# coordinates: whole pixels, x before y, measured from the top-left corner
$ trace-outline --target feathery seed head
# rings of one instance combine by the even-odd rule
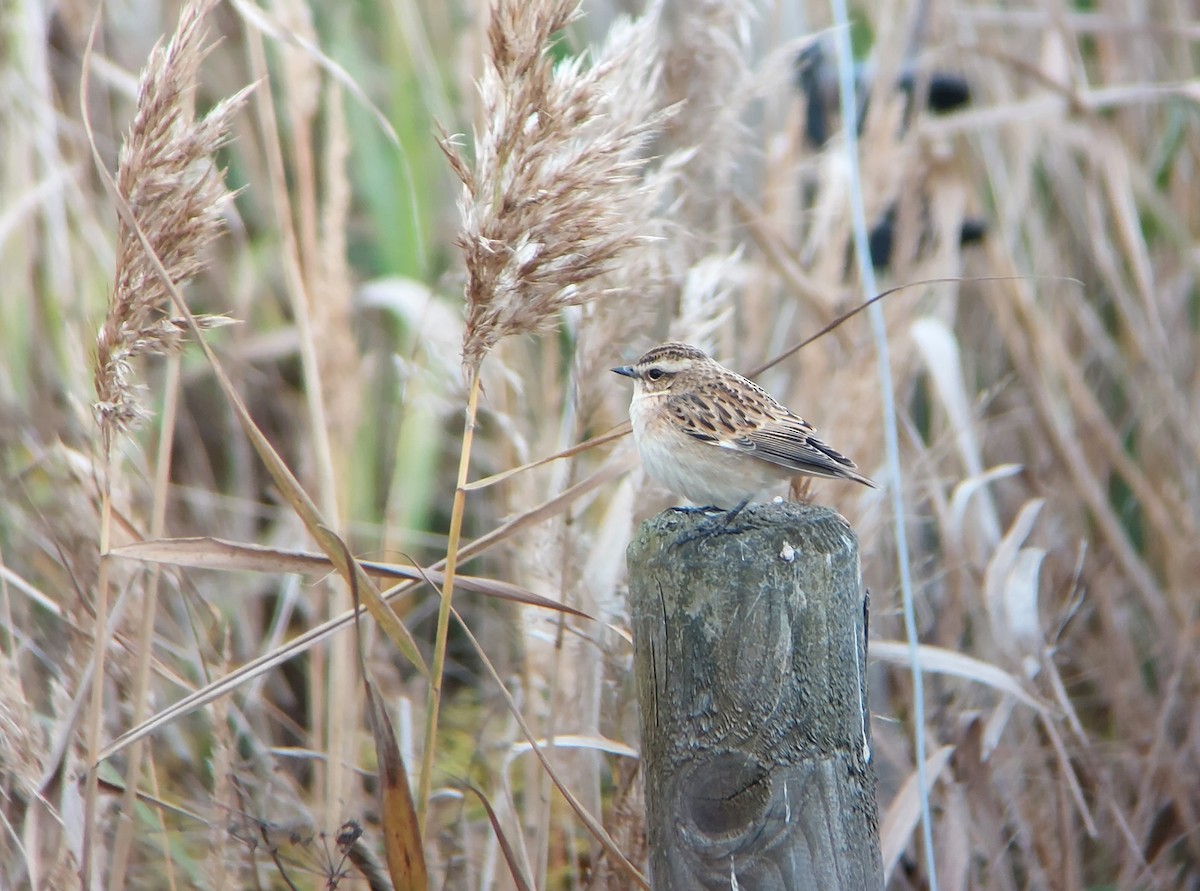
[[[247,97],[250,87],[218,103],[205,117],[195,119],[193,97],[199,65],[206,54],[203,20],[217,0],[197,0],[184,7],[177,30],[167,45],[156,45],[140,77],[136,115],[120,153],[116,186],[173,282],[179,286],[205,267],[204,250],[222,233],[224,204],[231,197],[211,156],[227,139],[230,119]],[[145,253],[138,234],[120,222],[115,279],[108,312],[98,334],[95,376],[96,412],[105,435],[126,428],[145,415],[137,401],[131,363],[136,357],[164,353],[179,347],[187,330],[186,321],[172,316],[169,293]],[[205,328],[229,323],[224,317],[204,316],[196,320]]]
[[[644,239],[654,192],[643,180],[643,148],[665,117],[655,106],[658,72],[651,21],[617,23],[589,67],[579,57],[555,65],[548,52],[554,35],[578,16],[578,0],[497,0],[489,29],[490,52],[479,84],[484,120],[474,139],[474,165],[470,165],[444,137],[441,144],[464,187],[460,202],[463,224],[458,241],[465,257],[467,317],[463,347],[463,364],[474,369],[499,338],[553,328],[560,309],[588,302],[607,293],[602,278],[629,249]]]

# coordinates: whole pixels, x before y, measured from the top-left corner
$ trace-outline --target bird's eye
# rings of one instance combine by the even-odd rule
[[[663,377],[664,371],[660,368],[656,367],[649,369],[646,375],[651,381],[656,381]]]

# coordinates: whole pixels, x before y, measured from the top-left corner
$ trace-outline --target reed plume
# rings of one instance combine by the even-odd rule
[[[198,119],[193,108],[198,69],[207,53],[205,19],[218,0],[198,0],[184,7],[176,32],[165,46],[161,42],[155,47],[139,79],[137,111],[120,153],[116,187],[173,283],[180,286],[206,267],[205,250],[224,230],[224,205],[232,196],[224,184],[223,171],[214,166],[213,155],[227,140],[231,117],[244,102],[250,87],[222,101]],[[131,363],[136,357],[168,353],[180,345],[188,328],[185,320],[173,313],[168,289],[151,263],[136,232],[122,220],[119,229],[114,286],[107,313],[98,335],[94,381],[97,398],[95,410],[106,440],[146,416],[138,401]],[[225,324],[230,320],[220,316],[198,316],[202,328]]]
[[[655,189],[643,180],[644,148],[665,117],[657,107],[659,71],[651,19],[617,23],[590,67],[582,56],[555,64],[550,53],[553,41],[578,16],[577,0],[500,0],[494,8],[488,32],[490,49],[480,81],[482,127],[475,134],[472,166],[446,138],[441,143],[464,188],[459,202],[463,223],[458,241],[465,258],[467,317],[463,347],[463,364],[472,369],[501,337],[553,328],[561,308],[586,303],[605,294],[603,274],[644,237]]]

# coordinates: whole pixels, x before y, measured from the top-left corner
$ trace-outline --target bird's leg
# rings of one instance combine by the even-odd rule
[[[727,528],[732,521],[749,503],[750,499],[748,497],[743,499],[725,514],[722,525]]]
[[[789,500],[802,504],[811,504],[813,500],[814,494],[812,490],[812,477],[802,476],[797,476],[792,478],[789,487]]]

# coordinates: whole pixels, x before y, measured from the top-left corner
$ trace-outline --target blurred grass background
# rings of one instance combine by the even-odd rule
[[[893,220],[882,285],[961,276],[896,294],[883,303],[891,340],[920,638],[928,646],[926,719],[940,888],[1200,888],[1200,660],[1196,660],[1200,516],[1198,16],[1190,3],[1117,0],[1013,6],[967,0],[925,8],[871,1],[853,7],[868,103],[860,159],[869,221]],[[237,194],[208,269],[187,290],[191,307],[240,320],[209,335],[254,419],[358,557],[428,565],[445,555],[463,413],[463,266],[457,247],[460,187],[434,137],[482,126],[476,86],[488,51],[485,3],[312,4],[282,0],[265,7],[221,3],[208,19],[217,43],[200,70],[198,109],[260,80],[218,159]],[[104,462],[92,405],[96,334],[111,294],[118,224],[82,129],[80,82],[93,4],[10,0],[2,9],[0,205],[0,738],[0,886],[73,887],[82,857],[87,728],[106,742],[188,694],[282,648],[350,603],[336,577],[166,568],[112,558],[100,583]],[[666,1],[658,23],[661,106],[681,101],[650,154],[677,164],[643,250],[610,278],[611,296],[561,313],[557,333],[504,339],[484,363],[472,480],[555,454],[623,422],[629,392],[605,371],[669,336],[698,342],[741,371],[770,358],[862,299],[851,261],[846,173],[832,110],[823,136],[812,129],[833,102],[812,41],[831,22],[824,4]],[[126,749],[104,763],[92,847],[95,880],[103,887],[360,887],[333,839],[348,819],[378,848],[373,754],[345,632],[272,666],[150,735],[131,802]],[[644,863],[629,646],[624,637],[624,548],[635,522],[671,502],[637,470],[627,438],[468,492],[463,535],[470,541],[511,521],[511,534],[463,568],[587,611],[598,623],[462,592],[455,600],[537,735],[570,737],[549,757],[634,864]],[[485,791],[539,888],[621,888],[631,886],[547,781],[469,642],[452,629],[424,848],[439,888],[515,887],[487,817],[462,780]],[[149,420],[117,441],[110,486],[115,545],[163,533],[316,550],[251,450],[201,354],[139,363]],[[882,494],[821,482],[814,496],[845,514],[860,536],[872,605],[872,700],[889,889],[928,886],[912,809],[912,711],[888,504]],[[868,325],[856,318],[760,379],[873,477],[882,478],[881,404]],[[111,171],[135,109],[137,76],[156,40],[176,27],[177,3],[125,0],[100,9],[86,103],[100,156]],[[415,771],[428,686],[382,636],[367,635],[370,660]],[[552,52],[573,60],[640,4],[590,0]],[[430,587],[397,600],[400,617],[430,658],[438,600]],[[969,102],[939,114],[896,87],[907,76],[918,93],[935,74],[970,89]],[[98,715],[88,715],[98,615],[109,615],[111,636]],[[138,653],[149,653],[149,686],[138,685]]]

